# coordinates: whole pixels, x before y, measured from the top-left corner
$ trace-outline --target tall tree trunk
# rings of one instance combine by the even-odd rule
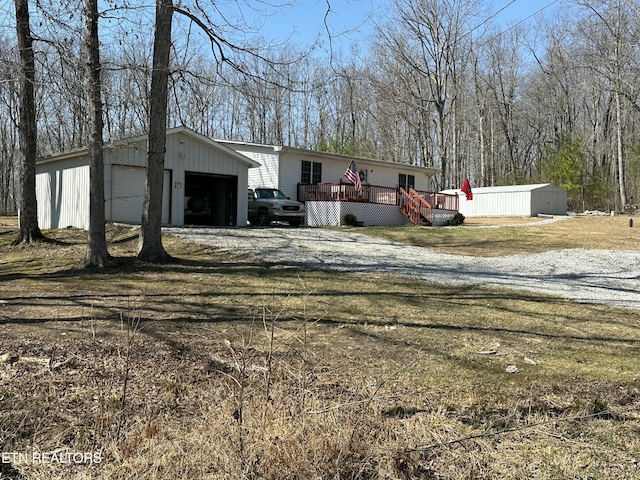
[[[627,202],[624,172],[624,162],[623,145],[622,132],[621,105],[619,89],[616,88],[615,96],[616,106],[616,139],[617,173],[618,181],[619,197],[621,204],[621,208],[622,212],[626,208]]]
[[[103,113],[101,94],[101,68],[99,48],[98,21],[98,0],[86,0],[85,7],[85,43],[88,72],[88,78],[87,95],[91,135],[89,145],[90,167],[90,210],[88,243],[84,263],[84,267],[95,266],[102,267],[109,258],[106,242],[104,188]]]
[[[28,0],[15,0],[16,18],[16,28],[20,60],[19,117],[20,164],[18,170],[20,179],[18,204],[19,224],[19,236],[14,240],[14,244],[35,242],[44,239],[38,226],[36,192],[36,170],[37,138],[36,115],[34,90],[35,74],[35,67],[32,35],[31,37]]]
[[[615,97],[616,119],[616,142],[617,170],[619,197],[621,204],[619,209],[623,212],[627,204],[624,171],[624,159],[623,150],[621,102],[620,96],[622,89],[622,67],[620,47],[622,40],[620,32],[621,28],[620,22],[621,8],[618,4],[617,14],[615,45]]]
[[[161,228],[162,224],[162,198],[164,165],[166,149],[166,137],[169,61],[171,42],[173,7],[172,0],[156,0],[156,18],[154,39],[153,68],[151,82],[149,131],[146,181],[142,217],[142,221],[138,255],[141,260],[153,262],[162,262],[170,259],[162,244]]]

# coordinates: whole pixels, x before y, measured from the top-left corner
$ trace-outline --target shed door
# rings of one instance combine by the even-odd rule
[[[112,173],[112,221],[119,222],[137,224],[141,223],[146,173],[146,169],[138,167],[118,166],[113,166]],[[171,181],[170,170],[164,170],[162,210],[162,224],[168,224],[170,220],[170,191]]]

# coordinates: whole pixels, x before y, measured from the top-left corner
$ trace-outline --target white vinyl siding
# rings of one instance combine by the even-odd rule
[[[294,200],[297,200],[297,187],[300,182],[302,167],[301,158],[281,154],[279,161],[280,168],[279,175],[279,181],[277,187],[287,196]]]
[[[430,182],[431,177],[419,170],[408,168],[401,164],[381,164],[383,165],[369,166],[369,175],[368,180],[370,184],[394,187],[397,187],[399,182],[399,175],[403,174],[407,176],[412,175],[414,178],[414,189],[420,191],[431,191],[433,187]]]
[[[402,173],[415,176],[415,189],[425,191],[432,190],[431,175],[438,173],[436,169],[365,159],[360,159],[342,155],[285,147],[218,140],[218,142],[229,147],[261,164],[259,168],[253,168],[249,170],[249,187],[265,186],[279,189],[288,196],[295,199],[297,195],[297,187],[302,178],[302,161],[322,163],[322,182],[346,182],[344,174],[351,161],[355,161],[358,170],[366,170],[367,184],[396,188],[398,182],[398,175]]]
[[[271,188],[278,188],[278,181],[280,169],[279,160],[279,154],[274,151],[274,147],[263,147],[229,143],[228,146],[236,151],[260,164],[260,168],[251,168],[248,172],[248,188],[264,187]]]

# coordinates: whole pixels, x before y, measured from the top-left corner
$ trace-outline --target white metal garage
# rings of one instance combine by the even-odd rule
[[[248,169],[258,167],[258,163],[233,150],[191,130],[184,127],[167,130],[167,140],[163,192],[163,224],[170,225],[196,224],[207,225],[247,225],[247,189]],[[36,169],[36,191],[38,206],[38,221],[41,229],[62,228],[69,226],[87,229],[89,225],[89,152],[85,149],[44,158],[39,160]],[[105,146],[105,215],[107,221],[139,224],[141,220],[146,171],[146,154],[148,150],[148,140],[146,135],[118,141]],[[198,192],[198,202],[190,201],[204,207],[197,212],[189,211],[188,204],[194,191]]]
[[[466,217],[493,216],[536,216],[541,214],[558,215],[567,215],[567,192],[550,184],[545,184],[518,185],[472,188],[473,200],[467,200],[465,194],[459,190],[446,190],[441,193],[459,194],[459,211]]]

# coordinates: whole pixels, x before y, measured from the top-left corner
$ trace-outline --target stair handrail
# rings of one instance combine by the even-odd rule
[[[427,201],[416,191],[411,187],[408,192],[399,186],[398,190],[399,196],[399,207],[400,209],[414,225],[421,225],[424,220],[430,225],[432,222],[432,209],[431,204]]]
[[[416,210],[414,205],[412,205],[414,202],[409,194],[403,188],[399,187],[398,190],[399,196],[398,201],[401,212],[415,225],[419,225],[419,218]]]
[[[418,192],[415,189],[411,188],[409,190],[409,194],[414,202],[418,204],[417,208],[420,217],[425,219],[429,224],[432,224],[433,216],[433,211],[432,213],[433,206]]]

